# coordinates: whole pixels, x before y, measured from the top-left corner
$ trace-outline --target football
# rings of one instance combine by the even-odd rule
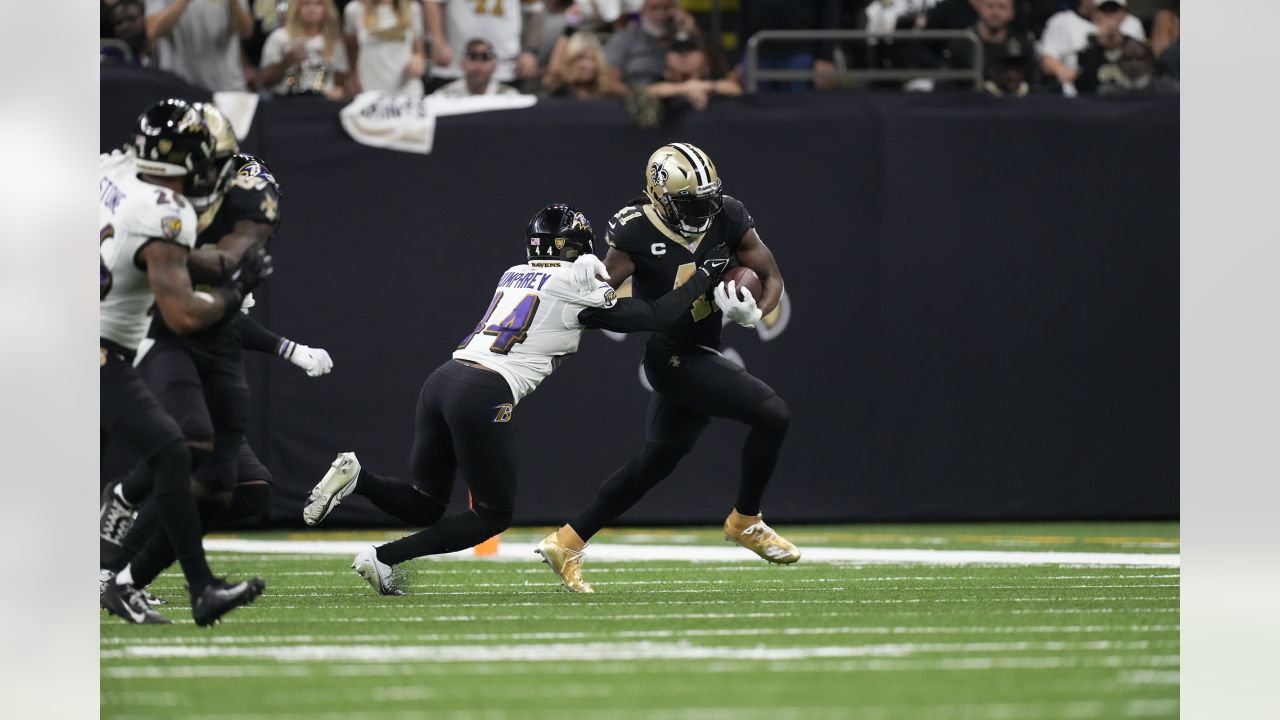
[[[739,300],[745,299],[740,290],[744,287],[748,289],[754,299],[758,301],[761,297],[763,287],[762,282],[753,270],[744,266],[737,266],[723,273],[720,280],[722,284],[731,281],[735,282],[736,286],[739,290],[737,294]]]

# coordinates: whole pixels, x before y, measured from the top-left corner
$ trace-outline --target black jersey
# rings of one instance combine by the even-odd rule
[[[237,156],[239,163],[229,189],[216,203],[200,214],[196,247],[215,245],[234,230],[236,224],[242,220],[271,225],[273,235],[280,222],[279,185],[264,163],[251,156]],[[211,349],[226,348],[239,348],[239,336],[235,331],[235,313],[228,313],[225,317],[206,328],[181,338]],[[152,322],[151,337],[174,336],[157,313]]]
[[[610,219],[605,238],[609,246],[627,252],[635,266],[632,282],[632,295],[653,302],[693,277],[699,264],[712,249],[723,243],[735,252],[747,231],[754,227],[754,221],[741,202],[725,194],[721,213],[717,214],[701,240],[694,244],[667,226],[647,199],[640,199],[626,206]],[[722,314],[709,296],[704,295],[694,302],[689,312],[663,331],[654,335],[653,341],[676,347],[700,346],[719,349],[721,340]]]

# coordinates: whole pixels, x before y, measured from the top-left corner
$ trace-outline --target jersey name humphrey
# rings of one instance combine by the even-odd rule
[[[532,392],[554,369],[562,357],[576,353],[583,328],[578,314],[587,307],[610,307],[614,301],[614,293],[607,284],[601,283],[589,293],[583,293],[571,279],[571,263],[554,261],[535,261],[510,268],[499,279],[495,293],[482,319],[459,344],[452,357],[478,363],[502,375],[509,385],[515,402]]]

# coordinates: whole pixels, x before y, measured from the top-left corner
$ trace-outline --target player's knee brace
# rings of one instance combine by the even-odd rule
[[[785,402],[778,396],[774,395],[759,406],[756,411],[751,426],[780,436],[785,436],[789,427],[791,417],[789,409]]]
[[[148,459],[147,463],[151,471],[153,480],[153,492],[157,495],[178,494],[188,492],[191,455],[185,443],[180,440],[174,440]]]

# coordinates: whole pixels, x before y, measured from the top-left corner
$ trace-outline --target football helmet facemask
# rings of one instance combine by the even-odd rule
[[[238,142],[230,122],[213,103],[196,102],[191,105],[202,117],[214,139],[215,143],[210,165],[206,173],[194,175],[188,183],[188,192],[184,193],[199,213],[214,204],[226,191],[231,181],[234,170],[233,158],[239,151]]]
[[[593,242],[594,234],[591,226],[584,214],[567,204],[558,203],[542,208],[530,221],[526,232],[527,256],[530,260],[544,259],[557,259],[571,261],[583,255],[594,253]]]
[[[687,143],[672,143],[662,147],[650,156],[646,170],[646,194],[665,223],[672,229],[686,237],[698,236],[706,232],[714,218],[722,210],[722,183],[715,167],[708,156],[697,147]]]
[[[178,99],[167,99],[151,106],[139,117],[134,142],[137,170],[139,174],[167,177],[185,177],[183,194],[188,195],[192,188],[195,177],[206,177],[211,171],[215,145],[214,137],[205,123],[202,114],[185,101]]]

